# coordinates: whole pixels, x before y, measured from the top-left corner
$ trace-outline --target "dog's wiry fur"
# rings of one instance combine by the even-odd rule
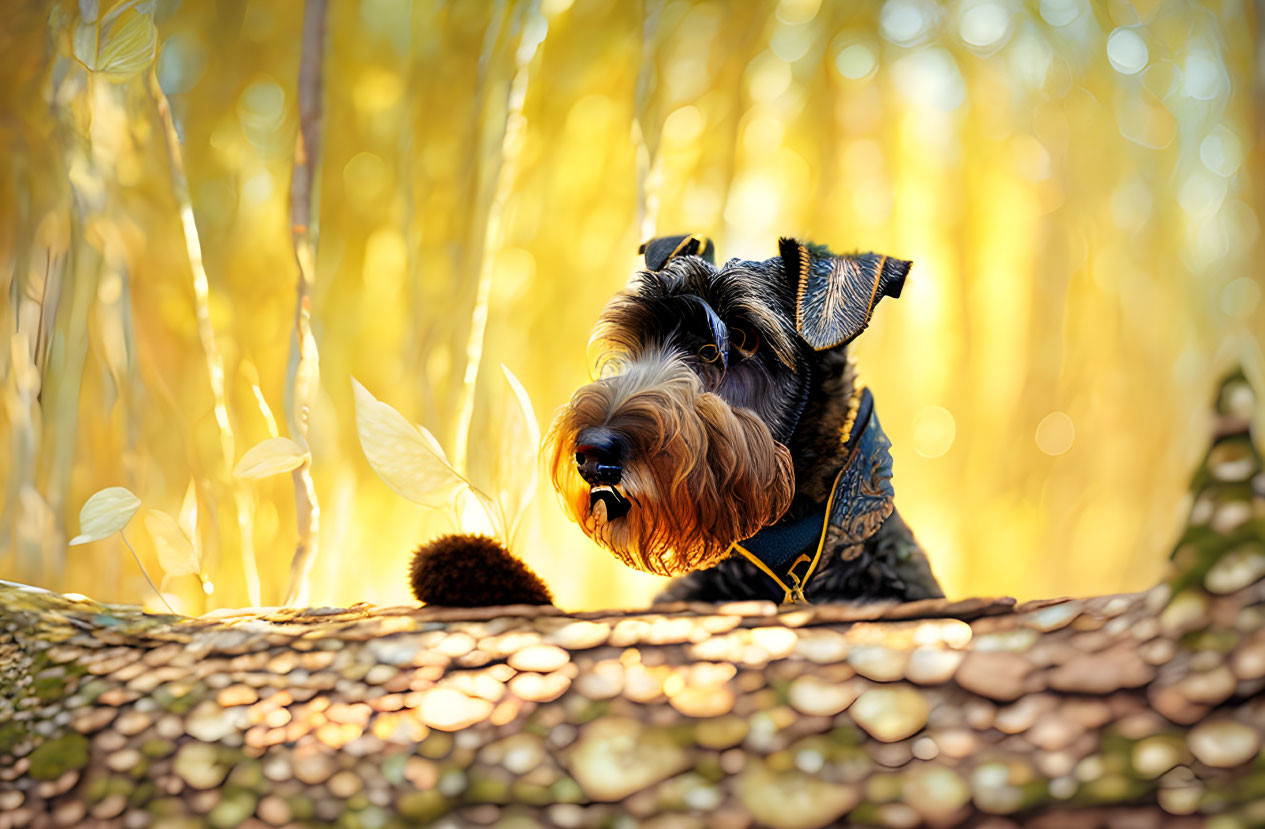
[[[679,355],[657,348],[620,375],[621,382],[599,381],[578,391],[551,431],[550,466],[569,513],[593,538],[631,566],[664,575],[682,572],[673,562],[680,559],[705,568],[720,562],[735,539],[746,538],[781,516],[789,504],[794,486],[791,458],[787,448],[775,442],[763,421],[749,410],[732,406],[718,394],[705,391],[701,380]],[[653,458],[655,462],[633,461],[627,465],[622,484],[635,509],[617,521],[606,521],[604,504],[589,508],[589,489],[575,472],[571,446],[562,437],[596,423],[631,438],[633,458]],[[733,502],[744,504],[744,509],[733,509]]]
[[[732,260],[719,267],[696,255],[669,256],[657,270],[641,270],[601,314],[592,340],[599,350],[599,379],[580,388],[555,417],[546,441],[546,461],[567,513],[596,541],[632,567],[664,575],[681,575],[660,598],[714,600],[782,597],[775,584],[746,559],[730,554],[731,546],[773,523],[821,512],[844,461],[840,443],[857,377],[845,344],[828,345],[851,325],[849,340],[864,327],[889,271],[909,264],[883,257],[827,259],[829,252],[784,241],[782,256],[762,262]],[[842,538],[837,528],[828,527],[820,568],[805,590],[811,600],[914,598],[940,594],[923,555],[899,516],[893,512],[862,545]],[[624,515],[611,519],[605,501],[593,498],[595,477],[584,473],[582,440],[598,440],[621,494],[631,505]],[[805,279],[839,279],[841,274],[862,287],[822,298],[820,292],[805,299]],[[865,267],[871,267],[873,287],[866,280]]]

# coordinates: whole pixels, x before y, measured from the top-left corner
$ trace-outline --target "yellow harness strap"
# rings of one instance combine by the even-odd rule
[[[731,544],[731,550],[736,550],[772,579],[780,587],[786,592],[782,603],[810,603],[804,594],[804,590],[815,571],[821,559],[839,479],[846,465],[836,474],[824,512],[822,526],[815,552],[811,558],[807,554],[803,554],[793,561],[787,570],[787,575],[792,582],[789,586],[758,557],[737,542]],[[802,578],[794,571],[802,562],[808,562],[808,567]]]

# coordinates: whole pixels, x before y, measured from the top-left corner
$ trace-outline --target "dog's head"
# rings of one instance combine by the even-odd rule
[[[556,414],[546,442],[546,459],[567,513],[595,540],[631,567],[667,576],[715,565],[738,542],[777,520],[790,504],[796,488],[788,445],[808,398],[813,353],[845,346],[865,328],[880,297],[898,296],[911,263],[875,254],[836,256],[824,248],[783,238],[779,257],[760,262],[732,260],[717,268],[710,243],[698,236],[656,238],[642,247],[647,264],[603,310],[593,335],[599,379],[580,388]]]

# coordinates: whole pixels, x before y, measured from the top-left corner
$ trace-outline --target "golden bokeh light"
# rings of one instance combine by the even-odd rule
[[[521,379],[542,422],[591,374],[585,345],[598,311],[637,265],[636,246],[654,233],[699,232],[715,240],[718,257],[770,258],[781,234],[915,260],[903,297],[882,307],[854,350],[894,449],[897,500],[950,594],[1052,595],[1142,589],[1159,578],[1191,470],[1206,445],[1208,397],[1221,371],[1239,360],[1260,380],[1262,304],[1256,31],[1252,10],[1237,3],[887,0],[881,3],[553,0],[493,3],[332,2],[327,9],[312,225],[296,228],[290,194],[299,133],[303,3],[161,1],[140,11],[116,0],[98,5],[154,39],[75,51],[79,3],[20,3],[1,28],[0,211],[0,577],[160,608],[120,536],[69,548],[84,500],[103,487],[124,486],[186,528],[202,569],[168,581],[166,599],[183,612],[284,600],[304,504],[289,473],[243,482],[231,472],[246,450],[270,437],[296,438],[302,409],[319,520],[309,597],[314,604],[405,603],[407,555],[421,540],[487,519],[470,499],[422,508],[394,494],[368,467],[357,435],[351,377],[430,433],[474,475],[489,475],[512,399],[499,365]],[[645,603],[662,581],[624,568],[570,525],[543,483],[513,544],[567,609]],[[161,581],[160,545],[138,520],[124,531],[146,568]],[[296,236],[315,245],[306,304],[297,300]],[[308,361],[296,367],[295,321],[310,320]]]
[[[1056,411],[1045,416],[1037,426],[1035,437],[1037,445],[1043,453],[1052,456],[1062,455],[1071,449],[1076,435],[1075,426],[1071,418],[1065,413]]]
[[[917,454],[925,458],[936,458],[946,453],[952,446],[956,432],[956,423],[951,412],[940,406],[926,406],[918,412],[914,420],[913,436],[914,448]]]

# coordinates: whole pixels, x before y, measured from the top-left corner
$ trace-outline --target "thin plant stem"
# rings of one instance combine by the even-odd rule
[[[145,579],[163,603],[173,615],[180,615],[170,606],[165,597],[159,589],[154,583],[147,572],[138,555],[126,537],[124,532],[120,529],[120,536],[127,547],[133,556]]]
[[[655,50],[655,38],[664,0],[646,0],[643,6],[640,61],[635,89],[634,112],[632,127],[632,134],[636,151],[637,221],[641,241],[647,241],[653,237],[657,225],[659,206],[658,188],[662,175],[658,145],[658,127],[652,140],[646,128],[650,121],[648,114],[651,97],[658,81]]]
[[[319,383],[319,355],[311,327],[311,292],[315,279],[316,253],[319,235],[319,170],[322,111],[323,70],[327,0],[307,0],[304,15],[298,84],[298,103],[300,122],[290,191],[293,244],[298,271],[295,312],[295,326],[287,374],[290,435],[305,449],[308,445],[309,417]],[[292,472],[295,502],[297,538],[285,600],[287,605],[308,603],[310,576],[318,549],[320,510],[311,470],[310,458]]]
[[[515,56],[516,71],[509,88],[505,130],[502,138],[501,165],[485,228],[475,300],[466,350],[466,363],[458,406],[456,439],[454,449],[455,468],[467,470],[469,436],[473,419],[475,395],[486,335],[495,254],[500,244],[502,216],[517,175],[517,169],[526,131],[526,121],[523,112],[530,76],[530,66],[547,34],[549,24],[540,11],[539,2],[532,2],[526,12],[527,17]]]
[[[228,412],[225,390],[225,372],[222,358],[218,350],[209,308],[209,282],[203,261],[202,249],[194,215],[180,141],[168,101],[157,78],[156,69],[150,68],[148,80],[150,92],[155,102],[167,145],[174,193],[180,210],[180,218],[193,280],[197,325],[206,360],[213,400],[214,414],[220,433],[220,445],[237,511],[243,567],[249,601],[255,606],[261,605],[261,589],[252,536],[253,506],[242,484],[231,476],[235,452],[235,440]]]

